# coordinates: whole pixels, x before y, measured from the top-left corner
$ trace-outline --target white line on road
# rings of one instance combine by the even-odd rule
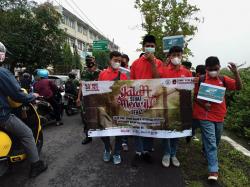
[[[250,157],[250,151],[245,148],[233,140],[227,136],[222,136],[221,138],[229,143],[237,150],[241,152],[245,155],[249,157]]]

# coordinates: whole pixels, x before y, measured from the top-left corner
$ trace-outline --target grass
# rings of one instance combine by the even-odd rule
[[[244,155],[238,151],[234,149],[231,145],[224,141],[221,141],[219,148],[219,169],[220,167],[219,175],[219,179],[217,184],[209,184],[207,180],[208,171],[207,170],[207,161],[203,156],[201,152],[201,141],[197,142],[192,141],[190,145],[185,145],[185,142],[181,142],[180,145],[178,157],[180,159],[185,180],[188,187],[205,187],[210,186],[241,187],[245,187],[250,186],[250,158]]]

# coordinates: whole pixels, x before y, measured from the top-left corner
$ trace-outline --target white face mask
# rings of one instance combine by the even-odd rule
[[[5,53],[4,52],[0,52],[0,62],[3,62],[5,59]]]
[[[209,71],[208,73],[210,77],[214,77],[213,78],[218,76],[219,72],[220,71]]]
[[[144,51],[146,53],[155,53],[155,48],[150,47],[146,47]]]
[[[112,68],[117,69],[119,69],[120,65],[120,62],[118,62],[112,61],[111,64]]]
[[[173,65],[179,65],[181,63],[181,59],[177,57],[176,57],[171,60],[171,61]]]

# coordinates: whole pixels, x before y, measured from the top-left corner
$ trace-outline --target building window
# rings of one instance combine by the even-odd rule
[[[69,26],[74,29],[75,29],[75,24],[73,20],[69,18]]]
[[[86,35],[87,35],[87,29],[82,26],[78,23],[77,25],[78,27],[78,32],[83,34]]]
[[[74,48],[75,44],[75,39],[71,38],[69,38],[69,42],[70,46]]]
[[[77,48],[80,50],[83,50],[83,42],[82,42],[78,40],[77,44]]]

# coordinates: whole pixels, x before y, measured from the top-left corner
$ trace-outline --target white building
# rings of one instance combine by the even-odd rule
[[[62,16],[62,22],[60,26],[60,28],[64,30],[68,36],[68,41],[71,47],[72,51],[74,50],[74,46],[76,47],[81,58],[84,60],[86,55],[88,52],[92,52],[92,49],[93,41],[100,40],[108,40],[108,46],[109,50],[119,50],[119,48],[115,43],[111,41],[96,30],[88,24],[72,13],[68,10],[61,6],[57,6],[56,8],[58,11]]]

